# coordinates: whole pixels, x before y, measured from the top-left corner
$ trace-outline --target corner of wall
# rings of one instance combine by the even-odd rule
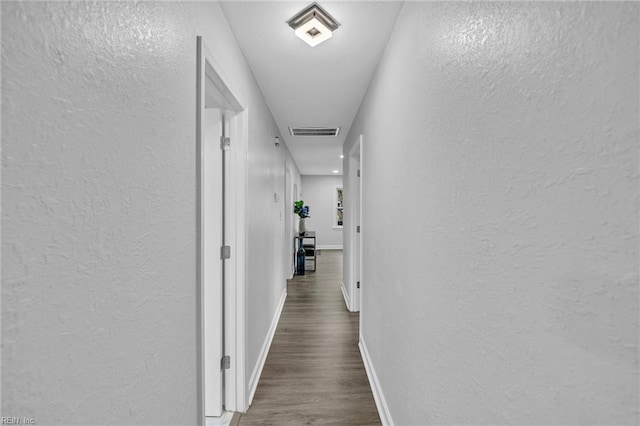
[[[386,401],[381,384],[377,375],[371,358],[362,334],[360,334],[358,345],[361,353],[362,358],[372,391],[378,412],[383,426],[387,426],[394,425],[389,408]]]

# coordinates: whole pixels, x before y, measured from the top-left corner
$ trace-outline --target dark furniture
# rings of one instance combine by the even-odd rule
[[[317,261],[316,235],[315,231],[306,231],[304,235],[299,235],[299,234],[294,237],[294,265],[295,263],[297,250],[299,249],[301,245],[305,252],[305,259],[312,264],[312,268],[305,267],[306,270],[312,271],[316,271]]]

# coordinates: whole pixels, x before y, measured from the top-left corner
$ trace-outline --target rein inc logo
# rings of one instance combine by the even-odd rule
[[[0,417],[0,424],[5,425],[32,425],[36,424],[35,419],[26,417],[8,417],[2,416],[4,417]]]

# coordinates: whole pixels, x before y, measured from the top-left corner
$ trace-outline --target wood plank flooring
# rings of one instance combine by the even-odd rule
[[[281,317],[252,405],[246,414],[240,417],[239,425],[298,425],[321,424],[346,425],[379,425],[380,421],[358,348],[358,314],[347,312],[340,288],[342,277],[342,250],[324,250],[318,258],[317,271],[298,276],[288,282],[288,295]]]

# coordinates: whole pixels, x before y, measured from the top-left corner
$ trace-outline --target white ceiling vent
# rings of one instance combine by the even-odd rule
[[[328,128],[324,127],[289,127],[289,131],[292,136],[305,136],[328,137],[333,137],[338,136],[340,129],[339,127]]]

